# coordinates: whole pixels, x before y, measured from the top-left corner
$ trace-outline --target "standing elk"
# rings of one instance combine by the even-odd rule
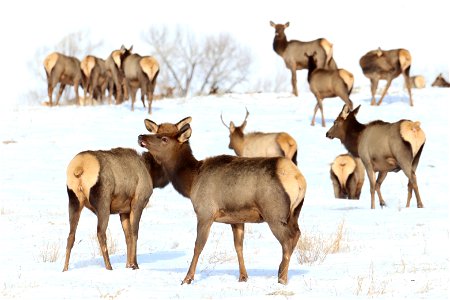
[[[87,55],[81,62],[81,69],[84,75],[85,82],[83,86],[84,88],[84,97],[87,98],[89,97],[98,101],[102,101],[108,87],[109,87],[111,79],[110,73],[106,65],[105,60],[91,55]],[[111,103],[112,90],[110,88],[109,103]]]
[[[79,104],[79,97],[78,88],[83,79],[81,70],[80,66],[80,62],[77,58],[65,55],[57,52],[53,52],[47,56],[44,60],[44,66],[46,73],[48,88],[49,105],[52,106],[53,104],[52,98],[54,89],[58,83],[60,84],[59,89],[56,100],[56,105],[58,105],[61,96],[63,92],[66,85],[73,85],[75,93],[77,104]]]
[[[432,87],[450,87],[450,83],[442,76],[442,73],[438,75],[435,80],[432,84]]]
[[[193,156],[189,141],[192,131],[190,126],[191,116],[176,123],[179,132],[163,134],[140,135],[138,139],[139,144],[148,150],[162,166],[176,190],[184,196],[190,198],[197,217],[197,237],[195,242],[194,253],[189,269],[182,283],[190,284],[194,279],[197,262],[207,240],[212,223],[217,222],[230,224],[233,232],[234,242],[239,264],[239,281],[246,281],[248,276],[244,263],[243,252],[244,224],[267,222],[272,232],[280,243],[282,247],[282,259],[278,272],[278,283],[287,284],[290,258],[300,236],[300,231],[298,225],[298,219],[304,200],[306,185],[305,179],[293,162],[285,157],[258,158],[252,158],[224,155],[212,157],[199,161]],[[150,132],[158,132],[158,124],[146,119],[145,123],[147,128]]]
[[[136,253],[139,225],[142,212],[149,200],[154,188],[161,188],[167,185],[169,181],[161,166],[150,153],[146,152],[139,154],[133,149],[121,148],[116,148],[106,151],[83,151],[76,155],[69,164],[67,170],[67,191],[69,199],[69,212],[70,230],[67,241],[65,264],[63,271],[67,271],[71,252],[74,244],[75,235],[82,209],[86,207],[96,215],[98,220],[97,235],[106,269],[112,270],[106,243],[106,231],[110,215],[119,213],[127,246],[127,259],[126,268],[138,269]],[[177,128],[171,124],[162,124],[157,131],[163,133],[177,132]]]
[[[342,154],[337,156],[331,165],[330,170],[330,176],[333,186],[335,198],[348,199],[359,199],[361,191],[364,181],[364,166],[360,158],[355,158],[348,154]]]
[[[399,172],[401,169],[408,178],[408,191],[406,208],[410,206],[410,202],[412,195],[412,190],[414,190],[417,202],[417,207],[422,208],[423,206],[420,196],[415,172],[418,165],[425,141],[425,134],[420,127],[420,122],[413,122],[409,120],[403,120],[393,123],[389,123],[379,120],[364,124],[359,123],[355,117],[359,110],[360,106],[352,111],[345,104],[343,109],[325,136],[331,139],[338,137],[352,156],[361,158],[367,173],[370,182],[371,204],[371,208],[375,209],[375,191],[378,193],[379,202],[381,207],[386,206],[381,194],[380,188],[383,181],[386,177],[388,172]],[[378,172],[378,177],[375,182],[375,173]]]
[[[246,157],[272,157],[283,156],[291,160],[297,165],[297,144],[294,138],[287,133],[283,132],[270,133],[256,132],[245,134],[244,132],[249,114],[248,110],[246,108],[246,115],[243,123],[239,126],[235,126],[232,120],[229,126],[226,125],[221,114],[221,119],[224,126],[228,128],[230,133],[229,136],[230,139],[229,148],[235,151],[236,155]]]
[[[359,62],[365,76],[370,79],[371,85],[371,95],[372,93],[371,105],[380,105],[388,90],[393,79],[397,78],[400,74],[404,75],[405,85],[408,91],[411,106],[413,106],[413,101],[411,91],[410,77],[409,75],[411,64],[411,56],[409,51],[405,49],[382,50],[380,48],[368,52],[362,56]],[[378,102],[375,101],[375,95],[378,85],[379,80],[385,80],[387,81],[386,85]]]
[[[123,72],[124,76],[126,89],[131,92],[132,104],[131,109],[134,110],[134,104],[136,97],[137,90],[140,88],[141,94],[141,100],[145,108],[145,95],[148,99],[148,113],[151,114],[152,110],[152,103],[154,91],[156,84],[157,77],[159,73],[159,63],[153,56],[142,56],[138,54],[133,54],[131,53],[133,46],[130,47],[123,52],[120,57],[120,67]]]
[[[108,57],[105,62],[108,73],[111,79],[109,82],[109,88],[110,93],[114,94],[116,104],[121,104],[124,100],[124,77],[122,73],[121,66],[121,62],[120,57],[126,50],[123,45],[119,50],[115,50],[111,52],[111,53]]]
[[[353,108],[353,104],[349,97],[353,88],[354,78],[353,74],[344,69],[337,69],[329,70],[318,67],[317,62],[316,54],[315,50],[312,55],[305,54],[308,61],[308,80],[311,92],[313,93],[316,98],[317,102],[315,106],[311,124],[313,127],[315,124],[315,117],[318,109],[320,109],[322,120],[322,126],[325,127],[325,120],[323,110],[323,102],[324,98],[339,97],[351,108]]]
[[[311,53],[315,50],[317,53],[317,63],[319,68],[330,69],[336,69],[337,66],[333,58],[333,46],[326,38],[321,38],[311,41],[303,42],[305,41],[292,40],[288,41],[284,31],[289,26],[289,22],[282,24],[276,24],[270,20],[270,25],[275,28],[275,36],[273,42],[273,48],[276,53],[283,58],[286,66],[291,72],[291,82],[294,96],[298,96],[296,71],[308,68],[308,61],[304,53]]]

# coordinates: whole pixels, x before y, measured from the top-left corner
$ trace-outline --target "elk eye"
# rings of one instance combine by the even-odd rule
[[[162,142],[167,143],[168,142],[168,138],[164,136],[162,137],[161,138]]]

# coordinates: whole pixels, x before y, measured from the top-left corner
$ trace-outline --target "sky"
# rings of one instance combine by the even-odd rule
[[[93,55],[104,57],[122,45],[133,45],[137,53],[148,54],[149,48],[142,39],[142,34],[152,26],[166,25],[170,28],[177,26],[187,27],[198,35],[229,33],[245,46],[249,47],[254,57],[253,73],[270,79],[274,72],[286,72],[283,61],[272,49],[274,31],[269,22],[281,23],[290,22],[290,27],[286,30],[287,38],[306,41],[324,37],[334,44],[334,56],[339,66],[353,72],[356,78],[363,76],[358,63],[360,57],[368,51],[380,47],[384,49],[405,48],[411,52],[413,60],[411,74],[425,74],[430,83],[438,73],[449,74],[449,42],[441,33],[448,28],[448,12],[444,9],[439,9],[445,1],[398,1],[382,0],[374,2],[345,0],[341,1],[235,1],[174,0],[156,1],[142,1],[132,0],[121,2],[115,0],[106,2],[81,0],[76,2],[43,0],[39,1],[19,0],[10,3],[0,11],[0,39],[3,45],[0,50],[3,58],[7,57],[3,69],[9,69],[1,75],[1,85],[7,83],[7,95],[13,98],[20,97],[23,84],[18,82],[18,78],[28,81],[36,80],[30,70],[29,64],[38,49],[46,48],[51,49],[68,34],[81,31],[88,32],[93,42],[102,40],[104,46]]]

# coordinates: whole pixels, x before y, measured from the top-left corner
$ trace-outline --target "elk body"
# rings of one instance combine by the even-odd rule
[[[175,124],[179,129],[176,134],[156,134],[139,136],[139,144],[148,149],[153,156],[160,162],[176,190],[184,196],[190,198],[197,217],[197,236],[192,261],[186,276],[182,283],[191,283],[194,279],[195,270],[200,255],[207,240],[211,225],[215,222],[231,224],[234,237],[234,243],[238,258],[240,275],[238,281],[246,281],[248,277],[244,262],[243,253],[244,223],[254,223],[267,222],[273,233],[282,246],[283,257],[278,272],[278,279],[280,283],[286,284],[288,279],[288,270],[290,258],[300,236],[300,231],[298,225],[298,219],[304,200],[306,188],[306,181],[294,163],[288,159],[283,157],[261,158],[252,158],[224,155],[212,157],[199,161],[193,156],[189,142],[189,138],[192,132],[189,123],[192,119],[188,117]],[[158,132],[158,125],[150,120],[145,120],[146,126],[149,131]]]
[[[244,132],[249,114],[248,110],[247,110],[245,119],[241,125],[237,126],[231,121],[229,126],[226,125],[221,115],[222,123],[230,130],[229,139],[230,137],[229,149],[233,149],[238,156],[249,157],[272,157],[283,156],[291,160],[297,165],[297,144],[294,138],[287,133],[283,132],[270,133],[256,132],[245,134]]]
[[[330,176],[333,186],[335,198],[347,199],[359,199],[364,180],[365,173],[364,172],[364,166],[360,158],[354,158],[348,154],[342,154],[337,156],[331,165],[330,170]]]
[[[147,96],[148,102],[148,111],[150,115],[152,110],[151,109],[154,91],[156,84],[157,77],[159,73],[159,63],[153,56],[142,56],[138,54],[131,54],[132,48],[126,49],[120,57],[121,64],[120,66],[124,74],[126,89],[131,92],[132,104],[131,109],[134,110],[134,104],[136,97],[137,90],[141,89],[141,99],[145,108],[145,96]]]
[[[80,66],[80,62],[77,58],[65,55],[57,52],[53,52],[47,56],[44,60],[44,66],[46,73],[48,88],[49,105],[52,106],[53,104],[52,98],[54,89],[59,82],[60,85],[56,100],[56,105],[58,105],[61,96],[63,92],[66,85],[72,85],[74,88],[77,103],[79,104],[79,97],[78,88],[83,79],[81,70]]]
[[[324,38],[320,38],[312,41],[303,42],[305,41],[292,40],[288,41],[284,31],[289,25],[289,21],[285,24],[276,24],[270,20],[270,25],[275,28],[275,36],[273,42],[273,48],[276,53],[283,58],[286,66],[291,72],[291,82],[294,96],[298,96],[296,71],[308,68],[308,61],[304,54],[315,52],[317,53],[317,64],[319,68],[330,69],[336,69],[337,67],[332,55],[333,55],[332,44]]]
[[[105,60],[91,55],[87,55],[81,62],[81,69],[84,75],[85,80],[84,89],[84,95],[86,99],[88,97],[101,101],[105,95],[106,89],[109,87],[111,79],[110,73],[106,65]],[[110,99],[111,97],[112,89],[110,89]]]
[[[379,47],[377,50],[373,50],[368,52],[362,56],[359,62],[365,76],[370,79],[371,85],[371,95],[372,93],[371,105],[380,105],[388,90],[393,79],[397,78],[400,74],[404,75],[405,85],[408,91],[411,106],[413,106],[413,101],[411,91],[410,77],[409,75],[411,64],[411,56],[408,50],[404,49],[382,50]],[[375,101],[375,96],[379,80],[385,80],[387,81],[386,85],[378,102]]]
[[[380,206],[386,205],[381,194],[380,187],[388,172],[397,172],[402,170],[408,179],[408,191],[406,208],[410,206],[410,202],[413,189],[417,202],[417,207],[421,208],[423,206],[419,192],[415,173],[418,165],[425,141],[425,134],[420,127],[420,122],[413,122],[409,120],[403,120],[393,123],[389,123],[378,120],[365,124],[360,123],[355,119],[360,107],[359,106],[351,112],[347,106],[344,107],[332,126],[326,134],[329,139],[339,138],[351,155],[361,158],[367,173],[370,182],[371,204],[371,208],[375,209],[375,190],[378,195]],[[378,172],[378,176],[375,182],[375,173]]]
[[[315,126],[315,117],[318,109],[320,109],[322,120],[322,126],[325,127],[325,120],[323,110],[323,100],[326,98],[335,97],[339,97],[351,108],[353,108],[353,104],[349,97],[353,87],[354,77],[352,73],[344,69],[337,69],[329,70],[318,67],[317,63],[316,52],[311,55],[305,54],[308,60],[308,80],[311,92],[316,96],[317,103],[315,106],[311,125]]]
[[[432,87],[450,87],[450,83],[441,75],[443,74],[439,74],[436,78],[434,82],[432,83]]]
[[[67,271],[71,252],[74,243],[76,230],[82,209],[86,207],[96,215],[98,220],[97,229],[97,235],[106,269],[112,270],[106,243],[106,232],[110,214],[119,214],[127,246],[127,257],[126,268],[138,269],[136,253],[139,224],[142,212],[149,200],[154,188],[163,187],[169,182],[160,164],[158,164],[150,153],[146,152],[139,154],[133,149],[121,148],[116,148],[106,151],[83,151],[76,155],[69,164],[67,170],[67,189],[69,200],[69,212],[70,230],[67,241],[65,264],[63,271]],[[162,126],[159,131],[170,132],[171,128]]]

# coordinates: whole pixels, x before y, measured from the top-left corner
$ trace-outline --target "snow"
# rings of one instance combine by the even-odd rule
[[[198,159],[220,154],[234,154],[228,147],[228,132],[219,119],[221,112],[225,121],[243,122],[246,106],[250,112],[246,131],[286,131],[296,139],[299,146],[298,165],[308,184],[305,202],[299,220],[302,237],[315,237],[323,243],[333,238],[339,226],[344,229],[340,250],[312,263],[299,263],[297,250],[291,258],[288,286],[277,284],[278,266],[281,260],[281,248],[266,224],[247,224],[244,245],[244,255],[249,277],[248,282],[238,283],[238,266],[229,225],[214,223],[206,246],[200,257],[194,282],[190,285],[180,285],[191,260],[196,233],[196,218],[189,199],[183,197],[170,186],[155,190],[141,219],[138,246],[139,270],[125,269],[125,243],[118,215],[110,216],[108,234],[116,251],[110,254],[113,270],[106,270],[96,243],[96,216],[86,208],[82,213],[68,271],[63,273],[66,240],[69,229],[65,180],[66,166],[74,155],[83,150],[109,149],[120,146],[144,150],[137,145],[137,136],[146,132],[143,120],[149,117],[140,102],[132,113],[129,102],[119,106],[106,105],[78,107],[69,105],[51,108],[42,106],[20,106],[0,112],[0,266],[0,298],[37,299],[130,299],[134,298],[163,299],[179,298],[184,299],[240,298],[245,299],[362,299],[373,298],[444,299],[448,297],[449,273],[449,188],[447,172],[449,165],[448,105],[450,90],[430,88],[413,91],[415,106],[410,108],[407,93],[398,87],[391,87],[390,93],[379,108],[370,106],[370,90],[366,87],[351,95],[355,106],[361,104],[358,119],[364,123],[377,119],[393,122],[400,119],[420,120],[427,139],[417,172],[419,187],[425,208],[417,209],[414,196],[410,208],[406,208],[407,180],[403,173],[389,173],[381,189],[388,207],[370,210],[369,183],[366,179],[360,200],[342,200],[334,198],[329,172],[330,163],[339,154],[346,152],[340,141],[326,139],[325,134],[344,104],[338,99],[326,99],[324,105],[327,128],[321,128],[319,116],[315,127],[310,126],[315,99],[309,91],[301,89],[299,98],[288,94],[236,94],[155,101],[151,119],[156,122],[176,122],[187,116],[193,116],[191,144],[194,154]]]

